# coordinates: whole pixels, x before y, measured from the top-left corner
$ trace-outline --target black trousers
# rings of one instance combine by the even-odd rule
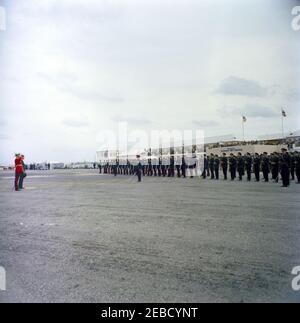
[[[170,176],[173,177],[175,176],[175,166],[173,165],[171,165],[169,169],[170,169]]]
[[[27,176],[26,173],[25,174],[24,172],[20,174],[19,183],[19,189],[23,189],[23,181],[26,176]]]
[[[242,180],[242,176],[244,175],[244,170],[241,168],[239,168],[238,171],[239,176],[239,180]]]
[[[219,167],[215,167],[214,169],[215,177],[218,181],[219,178]]]
[[[161,170],[161,166],[159,166],[161,165],[157,166],[158,176],[161,177],[162,171]]]
[[[222,166],[223,173],[224,179],[225,180],[227,180],[227,176],[228,166]]]
[[[181,177],[180,166],[181,165],[176,165],[177,177]]]
[[[137,169],[136,173],[138,178],[138,182],[142,182],[141,181],[142,172],[141,169]]]
[[[230,166],[230,168],[231,180],[234,180],[236,176],[236,167],[232,166]]]
[[[147,172],[147,176],[152,176],[153,174],[153,170],[152,165],[149,165],[148,168]]]
[[[268,168],[264,168],[262,169],[265,182],[268,182],[269,180],[269,169]]]
[[[296,174],[298,182],[299,184],[300,182],[300,167],[296,167]]]
[[[260,170],[259,166],[254,166],[254,170],[255,176],[256,181],[260,181]]]
[[[153,170],[154,176],[157,176],[157,166],[155,165],[153,165]]]
[[[214,167],[212,166],[210,166],[210,169],[211,179],[214,179]]]
[[[292,180],[296,179],[295,178],[295,168],[293,165],[290,170]]]
[[[249,181],[251,181],[251,165],[246,167],[247,179]]]
[[[272,168],[271,172],[272,174],[272,178],[273,180],[277,180],[278,178],[278,174],[279,170],[278,165],[273,165]]]
[[[283,165],[282,164],[281,169],[282,184],[285,188],[286,187],[290,185],[290,174],[289,167],[287,165]]]
[[[182,175],[185,179],[186,175],[186,166],[184,165],[183,164],[181,168],[182,172]]]

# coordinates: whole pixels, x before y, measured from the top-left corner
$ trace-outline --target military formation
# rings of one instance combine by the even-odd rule
[[[184,155],[176,155],[142,158],[138,155],[133,159],[118,158],[104,161],[100,161],[98,165],[100,173],[118,175],[137,175],[139,182],[143,176],[174,177],[193,177],[198,175],[204,178],[219,180],[221,172],[224,180],[230,179],[233,182],[236,178],[241,182],[245,176],[247,181],[251,181],[253,176],[256,182],[262,181],[268,182],[270,179],[277,183],[282,180],[282,187],[288,187],[291,180],[300,183],[300,152],[288,152],[284,147],[280,153],[276,152],[269,154],[265,152],[262,154],[255,153],[254,155],[247,153],[243,155],[239,151],[236,155],[232,153],[228,154],[224,153],[220,156],[216,154],[204,155],[201,161],[196,154]],[[201,174],[199,174],[199,164],[201,163]]]
[[[224,152],[220,158],[217,154],[211,154],[205,157],[207,160],[204,165],[204,172],[203,177],[210,177],[212,179],[219,179],[219,170],[223,171],[223,179],[227,180],[229,174],[231,180],[235,180],[237,178],[242,182],[244,175],[249,182],[252,178],[252,174],[258,183],[261,179],[261,172],[262,174],[262,180],[268,183],[271,178],[274,182],[278,183],[281,177],[283,187],[288,187],[290,184],[290,180],[296,180],[297,183],[300,183],[300,152],[289,152],[283,148],[281,153],[274,152],[269,155],[266,151],[262,154],[255,153],[254,155],[247,153],[243,156],[240,152],[235,155],[231,152],[228,157]]]

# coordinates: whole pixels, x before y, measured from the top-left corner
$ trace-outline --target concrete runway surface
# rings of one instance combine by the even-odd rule
[[[95,170],[30,171],[25,181],[26,190],[19,192],[13,192],[13,172],[0,171],[0,265],[6,269],[6,291],[0,291],[0,302],[261,302],[300,301],[300,293],[292,290],[292,268],[300,264],[300,185],[293,184],[288,188],[281,188],[280,184],[215,180],[144,177],[142,183],[136,183],[136,177],[101,175]]]

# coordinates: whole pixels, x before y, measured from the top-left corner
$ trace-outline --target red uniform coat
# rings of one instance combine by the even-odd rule
[[[21,157],[16,157],[15,162],[15,169],[17,174],[21,174],[23,172],[23,168],[22,161]]]

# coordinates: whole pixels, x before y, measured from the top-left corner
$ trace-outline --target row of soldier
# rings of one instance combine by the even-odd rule
[[[177,154],[175,155],[155,157],[157,156],[148,156],[141,159],[139,155],[135,158],[129,159],[119,158],[101,161],[98,165],[100,173],[118,175],[116,174],[127,175],[135,175],[138,169],[140,169],[143,176],[173,177],[175,176],[180,177],[184,177],[188,176],[192,177],[197,175],[197,166],[200,166],[200,160],[199,155],[194,154],[186,155],[181,155]]]
[[[274,182],[279,182],[279,175],[281,175],[282,182],[282,186],[287,187],[290,183],[290,179],[295,180],[295,174],[297,178],[297,183],[300,183],[300,152],[287,152],[287,150],[283,148],[281,153],[274,152],[269,155],[267,152],[260,154],[256,153],[253,155],[247,152],[244,156],[239,152],[236,157],[232,152],[228,158],[225,152],[220,158],[217,154],[211,154],[205,159],[204,172],[204,177],[208,176],[212,179],[219,179],[219,170],[222,169],[224,179],[227,180],[227,174],[229,169],[231,180],[234,180],[238,174],[239,181],[240,179],[241,181],[246,172],[248,182],[251,181],[252,172],[254,173],[255,179],[258,183],[260,180],[260,172],[263,172],[263,178],[265,182],[269,182],[269,175],[271,172],[271,177]]]
[[[200,175],[204,178],[208,177],[219,180],[219,172],[222,171],[224,180],[227,180],[228,171],[232,181],[238,176],[239,180],[242,180],[245,173],[249,182],[253,171],[256,181],[260,181],[260,174],[262,171],[264,181],[269,182],[269,173],[275,182],[279,182],[279,174],[281,174],[282,182],[282,186],[287,187],[290,183],[290,176],[293,181],[296,175],[298,184],[300,181],[300,153],[296,152],[289,153],[286,149],[282,149],[281,153],[275,152],[269,155],[266,151],[262,154],[255,153],[254,155],[247,153],[243,156],[240,152],[235,155],[231,153],[228,155],[224,152],[221,157],[216,154],[210,154],[209,156],[196,154],[163,156],[158,157],[150,156],[143,158],[138,157],[133,159],[113,159],[104,161],[100,161],[98,165],[100,173],[109,174],[133,175],[140,171],[141,175],[148,176],[178,177],[195,176]]]

